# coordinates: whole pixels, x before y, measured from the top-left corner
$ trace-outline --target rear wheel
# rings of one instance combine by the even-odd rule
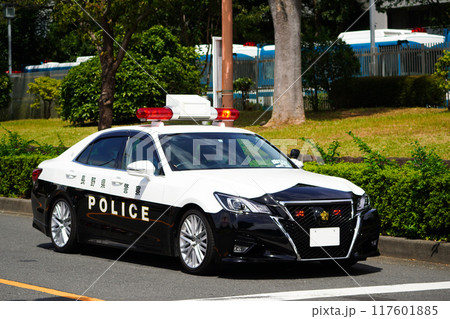
[[[203,214],[196,210],[189,210],[183,215],[178,232],[177,241],[178,252],[183,269],[185,271],[192,274],[204,274],[209,272],[213,269],[215,256],[214,247],[214,240],[211,228],[208,222]]]
[[[67,200],[63,199],[58,199],[54,204],[51,211],[50,221],[51,229],[51,239],[56,251],[63,252],[69,252],[73,251],[77,244],[76,239],[76,231],[77,231],[75,215],[74,216],[73,210]]]

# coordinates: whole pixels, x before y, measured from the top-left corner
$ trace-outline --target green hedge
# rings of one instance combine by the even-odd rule
[[[378,209],[381,217],[382,234],[403,237],[442,240],[450,241],[450,215],[449,211],[450,203],[450,170],[437,174],[430,171],[421,170],[411,164],[400,167],[389,165],[379,169],[374,169],[365,163],[358,164],[350,163],[341,163],[322,165],[318,165],[314,163],[305,163],[305,169],[323,174],[343,177],[362,187],[370,196],[374,207]],[[47,155],[0,156],[0,196],[29,198],[32,185],[31,178],[32,171],[43,161],[52,157]]]
[[[412,165],[396,166],[386,166],[381,169],[372,169],[365,163],[358,164],[348,163],[329,164],[320,166],[314,163],[305,163],[305,169],[318,173],[346,178],[361,187],[369,194],[373,206],[379,211],[381,219],[381,232],[385,235],[414,238],[441,240],[450,241],[450,170],[440,174],[431,174],[422,171]]]
[[[337,80],[332,83],[329,98],[331,103],[334,108],[382,107],[415,107],[438,106],[444,105],[445,92],[439,86],[436,77],[428,74],[423,76],[408,76],[386,77],[368,77],[354,78],[343,80]]]
[[[15,156],[0,156],[0,196],[7,197],[14,197],[29,198],[32,186],[32,182],[31,178],[32,172],[41,162],[55,156],[41,155],[19,155]]]

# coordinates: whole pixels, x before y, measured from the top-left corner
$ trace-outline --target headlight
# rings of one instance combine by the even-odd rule
[[[368,195],[367,194],[363,194],[362,196],[358,198],[357,203],[357,211],[359,211],[364,209],[370,206],[370,200]]]
[[[219,193],[213,193],[223,208],[229,211],[240,213],[265,213],[270,214],[270,210],[266,205],[260,204],[245,198]]]

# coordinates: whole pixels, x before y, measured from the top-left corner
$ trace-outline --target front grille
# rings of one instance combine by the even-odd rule
[[[304,259],[315,259],[343,257],[347,256],[353,239],[355,225],[355,221],[352,217],[352,204],[349,200],[345,202],[309,203],[305,204],[301,203],[295,204],[288,203],[284,204],[295,221],[289,220],[280,220],[282,225],[293,241],[301,258]],[[325,227],[340,227],[340,246],[316,247],[310,247],[310,240],[309,236],[311,228],[321,228]],[[326,211],[329,215],[327,222],[321,219],[320,213]]]

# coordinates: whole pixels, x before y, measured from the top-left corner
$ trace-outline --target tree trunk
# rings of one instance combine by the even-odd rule
[[[108,29],[106,23],[103,29],[107,30],[103,35],[103,45],[100,55],[99,53],[102,72],[101,76],[102,80],[101,85],[101,94],[98,103],[99,108],[98,129],[100,131],[111,127],[112,126],[115,85],[115,77],[118,67],[114,55],[114,43],[110,36],[105,33],[112,35],[112,31]]]
[[[101,94],[99,100],[99,110],[98,131],[112,127],[113,112],[113,108],[115,88],[115,71],[113,70],[113,66],[102,66],[102,77]]]
[[[305,116],[302,92],[301,75],[301,56],[300,35],[301,1],[297,0],[269,0],[269,3],[274,24],[275,38],[275,48],[274,91],[274,100],[272,117],[266,126],[274,126],[288,124],[300,124],[305,122]]]
[[[44,117],[45,119],[49,119],[51,114],[51,99],[50,101],[48,100],[43,100],[44,113]]]

